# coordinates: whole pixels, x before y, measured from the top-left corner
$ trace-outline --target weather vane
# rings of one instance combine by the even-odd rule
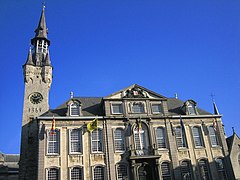
[[[212,92],[211,95],[210,95],[212,99],[212,102],[215,102],[214,98],[215,96]]]
[[[43,9],[45,9],[46,5],[45,7],[46,3],[46,1],[43,1],[42,4],[43,5]]]

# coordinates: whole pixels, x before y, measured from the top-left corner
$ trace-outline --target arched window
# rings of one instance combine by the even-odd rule
[[[202,179],[207,180],[211,179],[210,178],[210,175],[208,161],[205,159],[201,159],[201,161],[200,159],[198,163],[199,165],[200,175]]]
[[[178,149],[179,148],[183,148],[187,147],[186,144],[186,140],[184,131],[182,127],[181,126],[177,126],[179,127],[176,127],[175,132],[176,141]]]
[[[157,147],[160,148],[166,148],[165,133],[165,129],[163,127],[159,127],[156,129],[156,133]]]
[[[137,155],[149,154],[148,153],[149,140],[147,126],[143,123],[139,122],[139,125],[136,125],[134,129],[134,137],[135,147]]]
[[[170,164],[169,162],[163,162],[161,165],[162,180],[171,180],[171,177]]]
[[[181,171],[182,179],[186,180],[190,180],[194,179],[192,177],[192,167],[190,161],[186,160],[184,162],[183,160],[180,164],[180,167]]]
[[[209,132],[209,136],[212,148],[213,147],[218,146],[219,145],[216,133],[216,131],[215,131],[213,126],[209,126],[208,128]]]
[[[68,132],[71,132],[69,133],[70,135],[69,139],[70,141],[70,153],[81,153],[82,147],[82,137],[81,130],[79,129],[72,129]]]
[[[73,103],[71,104],[70,105],[70,116],[79,116],[80,114],[79,104],[77,103]]]
[[[223,179],[226,180],[227,178],[225,170],[224,162],[222,158],[216,158],[215,161],[218,173],[218,175],[219,179]]]
[[[47,143],[47,154],[51,155],[55,155],[59,154],[59,150],[61,149],[59,149],[60,145],[59,147],[60,139],[60,133],[58,132],[61,132],[57,129],[56,128],[54,132],[50,131],[48,132]]]
[[[117,167],[117,180],[124,180],[128,178],[128,174],[127,167],[125,164],[118,164]]]
[[[47,180],[59,180],[60,179],[59,176],[59,169],[57,168],[51,168],[47,169]]]
[[[103,150],[103,145],[102,141],[103,139],[102,135],[103,137],[102,129],[98,129],[100,128],[97,129],[93,131],[92,130],[91,137],[91,142],[92,152],[95,153],[101,153]]]
[[[70,169],[70,180],[82,180],[83,178],[83,168],[79,167],[74,167]]]
[[[104,178],[104,167],[102,166],[95,166],[93,172],[93,179],[96,180],[104,180],[105,176]]]
[[[115,151],[124,151],[125,149],[125,144],[124,135],[124,131],[122,129],[118,128],[114,131],[114,141]]]
[[[192,128],[192,133],[195,146],[195,147],[200,148],[198,147],[203,147],[203,143],[201,131],[200,127],[195,127],[197,126],[193,127]]]

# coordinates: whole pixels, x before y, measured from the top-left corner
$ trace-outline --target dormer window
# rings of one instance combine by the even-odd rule
[[[186,115],[197,115],[198,114],[196,106],[197,104],[195,101],[191,100],[187,100],[182,107],[182,109]]]
[[[79,104],[77,103],[74,103],[70,104],[70,116],[79,116],[80,115],[80,111]]]
[[[122,103],[113,103],[112,106],[112,114],[122,114],[123,112]]]
[[[152,104],[152,113],[154,114],[158,114],[162,113],[162,108],[161,104]]]

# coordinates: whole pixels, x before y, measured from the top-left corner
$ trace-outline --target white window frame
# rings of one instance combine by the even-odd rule
[[[161,127],[157,127],[155,130],[156,136],[156,140],[157,148],[160,149],[166,149],[167,148],[166,141],[166,137],[165,128],[160,126]],[[162,135],[164,136],[159,137],[158,135],[158,131],[157,133],[158,129],[161,129],[163,134]],[[164,142],[164,147],[158,147],[161,145],[158,143],[158,139],[159,140]]]
[[[72,116],[80,116],[80,105],[78,103],[74,102],[72,102],[69,106],[69,115]],[[73,107],[74,108],[78,111],[77,114],[73,114],[72,111]]]
[[[115,102],[117,103],[111,103],[111,113],[114,114],[119,114],[117,115],[122,114],[123,114],[123,104],[119,102]],[[119,106],[120,108],[120,112],[114,112],[114,107],[112,106]]]
[[[219,145],[219,143],[216,131],[215,131],[213,126],[211,124],[208,128],[209,136],[209,140],[212,148],[213,147],[218,147]],[[215,142],[213,142],[214,139]],[[215,143],[217,144],[214,144]]]
[[[176,128],[175,126],[175,132],[176,144],[178,149],[186,149],[187,148],[187,144],[186,137],[185,133],[182,127],[181,126],[177,126]],[[177,135],[177,129],[180,129],[179,133],[180,131],[180,136]],[[179,142],[180,142],[180,140],[182,145],[180,147],[178,143]]]
[[[204,146],[204,144],[202,134],[201,127],[199,126],[194,126],[191,128],[192,132],[192,136],[195,148],[203,148]],[[196,131],[193,130],[196,129]],[[195,134],[196,133],[198,134]],[[200,144],[197,144],[198,143]]]
[[[124,152],[126,148],[125,141],[124,130],[121,128],[118,128],[114,129],[114,134],[113,132],[114,136],[114,146],[115,152]],[[121,131],[121,138],[116,138],[115,133],[117,131]],[[117,149],[117,147],[118,143],[115,142],[121,142],[119,143],[123,145],[123,149]]]
[[[79,180],[83,180],[84,178],[84,174],[83,169],[85,169],[81,166],[72,166],[74,167],[70,167],[69,170],[69,179],[71,180],[72,178],[72,170],[75,168],[79,168],[81,172],[81,179]]]
[[[56,169],[57,171],[57,176],[58,176],[57,180],[60,180],[60,168],[58,167],[48,167],[50,168],[46,168],[46,180],[48,180],[49,176],[48,178],[48,172],[52,169]]]
[[[117,175],[116,179],[119,180],[125,180],[125,178],[124,177],[128,178],[129,173],[128,172],[128,168],[127,164],[123,163],[119,163],[117,164],[116,165],[116,175]],[[124,169],[127,171],[125,172],[126,174],[123,178],[121,177],[119,177],[119,166],[125,166],[123,167],[127,169]],[[123,174],[122,172],[121,176]]]
[[[83,149],[82,144],[82,130],[79,128],[75,128],[73,129],[69,129],[69,154],[82,154],[82,147]],[[71,140],[72,131],[78,131],[79,135],[79,139],[77,140]],[[80,150],[78,151],[73,151],[72,148],[72,143],[75,143],[73,142],[78,142],[80,147]]]
[[[96,180],[95,174],[94,171],[95,173],[95,168],[99,167],[103,168],[103,173],[101,177],[103,177],[98,180],[105,180],[106,178],[106,174],[105,170],[106,172],[105,168],[106,170],[105,166],[101,165],[94,165],[96,166],[92,167],[92,176],[93,180]]]
[[[47,151],[47,155],[60,155],[60,144],[61,146],[60,141],[60,129],[55,129],[55,132],[54,132],[56,136],[56,141],[49,141],[49,137],[54,135],[51,135],[50,136],[51,130],[47,130],[47,140],[46,138],[47,142],[47,149],[46,153]],[[49,151],[49,143],[52,142],[52,143],[56,142],[58,147],[57,146],[57,151],[59,152],[52,152],[54,153],[50,152]]]
[[[163,114],[163,110],[162,103],[151,103],[151,106],[152,114]],[[159,106],[160,107],[160,111],[154,111],[153,105],[154,106]]]
[[[142,128],[139,131],[137,127],[136,129],[137,124],[133,129],[134,141],[135,148],[137,155],[141,156],[139,155],[147,154],[148,152],[149,141],[148,130],[147,126],[143,123],[141,123]]]
[[[189,103],[187,106],[188,110],[188,114],[191,115],[196,115],[197,114],[196,111],[196,107],[193,103]],[[191,109],[191,110],[190,111],[190,109]],[[193,111],[193,112],[192,113],[192,111]]]
[[[94,153],[103,153],[103,129],[99,128],[97,128],[97,129],[91,132],[91,152]],[[101,149],[102,150],[98,150],[100,149],[98,145],[97,147],[97,150],[95,150],[97,151],[93,150],[94,145],[93,147],[93,142],[99,142],[101,146],[100,145]],[[92,134],[96,132],[97,131],[98,132],[97,135],[97,139],[95,140],[93,140],[93,138]],[[99,131],[101,131],[101,136],[99,136]]]

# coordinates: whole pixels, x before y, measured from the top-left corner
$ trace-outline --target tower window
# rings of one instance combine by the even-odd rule
[[[123,180],[127,179],[128,176],[127,167],[125,164],[121,164],[117,165],[117,180]]]
[[[146,125],[142,123],[139,123],[138,128],[136,124],[136,126],[133,132],[134,132],[134,138],[136,154],[139,155],[149,154],[148,153],[149,140],[148,137],[148,131]]]
[[[114,142],[115,150],[116,152],[120,151],[121,152],[125,150],[125,146],[124,135],[124,131],[122,129],[118,128],[114,131]]]
[[[156,130],[156,134],[157,146],[159,148],[166,148],[165,137],[165,132],[164,128],[160,127],[159,126]]]
[[[54,133],[53,134],[50,130],[48,133],[47,144],[47,154],[52,155],[58,155],[59,153],[59,141],[60,143],[59,135],[59,133],[60,135],[59,130],[56,129]]]
[[[103,151],[102,136],[102,131],[101,129],[97,129],[93,131],[91,135],[92,151],[94,153],[102,153]]]
[[[81,134],[81,130],[79,129],[74,129],[70,130],[70,153],[81,153],[82,145]]]
[[[83,169],[84,168],[78,167],[74,167],[70,169],[70,180],[83,180],[83,171],[82,173]]]
[[[96,180],[104,180],[104,167],[102,166],[98,166],[94,167],[93,177],[94,175],[93,179]]]

